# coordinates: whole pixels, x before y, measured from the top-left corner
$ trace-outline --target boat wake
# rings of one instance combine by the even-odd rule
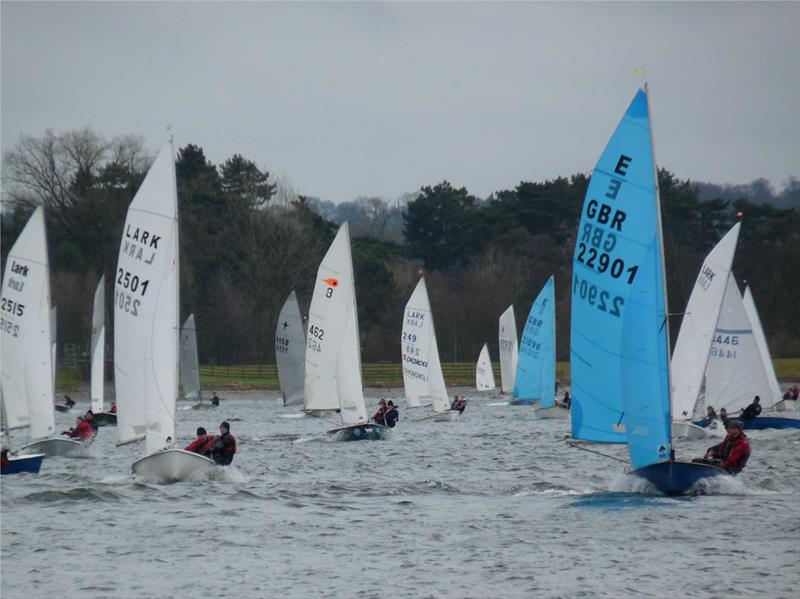
[[[296,412],[298,413],[280,414],[278,416],[279,418],[294,419],[304,418],[308,416],[305,413],[301,412]]]
[[[501,401],[499,402],[490,402],[485,405],[492,407],[499,406],[505,406],[509,405],[509,401]]]

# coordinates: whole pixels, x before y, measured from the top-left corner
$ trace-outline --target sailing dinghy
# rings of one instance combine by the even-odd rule
[[[647,86],[637,92],[593,171],[582,210],[573,261],[571,343],[572,437],[591,442],[627,444],[632,469],[628,475],[650,483],[657,491],[670,495],[691,493],[698,482],[727,474],[717,466],[674,460],[671,436],[671,413],[666,290],[660,206],[650,124]]]
[[[537,416],[541,418],[569,418],[569,410],[556,403],[555,374],[555,314],[554,279],[551,275],[531,307],[521,339],[515,382],[511,404],[534,405]]]
[[[211,459],[173,447],[175,436],[175,403],[178,391],[179,284],[178,213],[174,158],[171,143],[162,149],[129,206],[122,237],[115,278],[114,325],[114,355],[119,441],[123,444],[145,439],[146,455],[133,463],[132,470],[137,477],[150,482],[175,482],[214,471],[216,466]]]
[[[516,324],[513,305],[512,303],[503,313],[499,319],[499,356],[501,376],[501,393],[512,393],[514,386],[514,379],[517,367],[518,357],[518,341]]]
[[[727,279],[731,269],[741,223],[736,223],[716,245],[704,260],[690,296],[682,321],[671,362],[672,431],[673,437],[679,437],[700,439],[712,436],[710,432],[692,423],[698,401],[725,292]],[[706,405],[716,405],[706,400]]]
[[[497,388],[487,343],[484,343],[478,358],[476,366],[476,389],[479,391],[493,391]]]
[[[769,374],[761,353],[761,349],[732,272],[728,277],[722,308],[711,348],[711,355],[706,371],[706,401],[708,405],[726,409],[731,418],[751,404],[755,396],[760,396],[763,406],[770,408],[780,396],[772,390]],[[745,430],[800,428],[800,419],[774,416],[763,414],[753,419],[741,418]]]
[[[309,311],[308,334],[305,356],[304,400],[306,409],[315,414],[338,411],[341,419],[341,425],[327,432],[344,441],[382,438],[386,430],[384,426],[368,422],[362,385],[360,349],[355,290],[348,223],[344,222],[339,229],[319,267]]]
[[[291,291],[280,311],[275,334],[275,351],[277,368],[282,397],[283,405],[298,405],[303,404],[304,392],[304,377],[306,334],[295,291]]]
[[[49,456],[69,456],[78,454],[85,444],[75,440],[50,436],[55,433],[54,398],[53,339],[48,256],[43,207],[37,207],[10,250],[6,260],[2,289],[2,391],[5,415],[4,421],[7,431],[27,427],[30,439],[35,440],[19,448],[19,453],[42,454]]]
[[[401,341],[404,388],[409,408],[431,405],[434,413],[426,418],[435,421],[454,421],[460,412],[451,409],[440,361],[431,307],[424,277],[421,277],[405,307]]]

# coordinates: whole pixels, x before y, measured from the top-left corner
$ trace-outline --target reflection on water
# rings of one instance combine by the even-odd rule
[[[130,445],[116,448],[115,428],[102,428],[88,459],[49,459],[38,477],[24,475],[2,478],[2,596],[71,598],[169,596],[404,597],[536,597],[793,596],[800,581],[800,476],[798,431],[756,431],[751,434],[753,454],[746,471],[736,480],[715,480],[704,495],[679,499],[637,494],[621,463],[565,446],[569,421],[537,421],[530,407],[513,407],[463,391],[471,401],[462,420],[454,423],[417,422],[426,412],[401,410],[401,422],[385,441],[338,443],[326,434],[330,423],[298,416],[296,408],[282,408],[277,393],[228,393],[219,409],[178,411],[178,436],[188,444],[197,425],[212,430],[228,419],[240,448],[233,465],[208,479],[158,486],[134,481],[128,471],[144,447]],[[687,441],[677,445],[678,458],[700,456],[711,442]],[[401,396],[400,392],[367,392],[371,402]],[[615,457],[626,457],[623,446],[602,449]],[[74,420],[74,414],[56,414],[60,427]]]

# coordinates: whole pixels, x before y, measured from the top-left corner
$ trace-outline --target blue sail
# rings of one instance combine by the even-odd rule
[[[627,305],[623,328],[621,362],[623,389],[624,420],[631,465],[636,469],[669,459],[671,452],[671,408],[669,382],[667,326],[661,241],[657,231],[652,240],[648,253],[642,262]]]
[[[514,399],[523,399],[538,400],[541,408],[552,407],[555,403],[555,319],[554,296],[554,280],[552,274],[532,305],[521,339],[513,395]]]
[[[627,443],[623,378],[627,372],[621,362],[633,352],[624,346],[631,339],[623,334],[632,292],[640,287],[639,276],[654,240],[659,238],[658,208],[647,96],[644,90],[638,90],[595,167],[584,201],[573,260],[571,327],[572,434],[574,438],[611,443]],[[640,387],[637,392],[644,395],[654,392],[652,388]]]

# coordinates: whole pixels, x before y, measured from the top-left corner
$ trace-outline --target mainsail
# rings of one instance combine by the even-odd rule
[[[103,274],[98,282],[94,296],[90,358],[91,362],[90,380],[90,389],[92,410],[97,413],[104,411],[104,380],[105,346],[105,280]]]
[[[513,395],[514,399],[528,399],[538,401],[540,409],[555,406],[555,316],[554,279],[551,275],[533,303],[524,328],[520,345]]]
[[[517,367],[518,355],[518,341],[516,324],[513,305],[512,303],[503,313],[499,319],[499,355],[501,375],[501,389],[503,393],[509,393],[513,391],[514,385],[514,379]]]
[[[175,401],[178,390],[178,300],[179,284],[177,199],[174,158],[171,143],[162,149],[130,204],[124,226],[115,278],[114,316],[115,320],[114,343],[115,380],[119,438],[122,444],[145,436],[148,453],[161,449],[175,438]]]
[[[190,314],[181,329],[180,336],[180,366],[179,370],[185,399],[194,400],[198,400],[202,399],[196,330],[194,314]]]
[[[740,223],[736,223],[716,245],[704,260],[691,294],[682,321],[671,362],[672,411],[675,420],[691,420],[701,388],[720,311],[728,277],[730,272],[740,229]]]
[[[769,395],[766,397],[762,397],[762,403],[766,408],[781,401],[782,397],[780,386],[776,374],[758,312],[749,286],[746,285],[742,300],[745,312],[747,316],[753,332],[754,339],[758,348],[769,387]]]
[[[278,374],[284,405],[302,404],[304,392],[304,374],[306,339],[306,333],[296,294],[293,290],[286,300],[280,312],[275,333],[275,351]]]
[[[485,343],[480,352],[476,366],[476,387],[478,391],[490,391],[496,389],[496,384],[487,343]]]

